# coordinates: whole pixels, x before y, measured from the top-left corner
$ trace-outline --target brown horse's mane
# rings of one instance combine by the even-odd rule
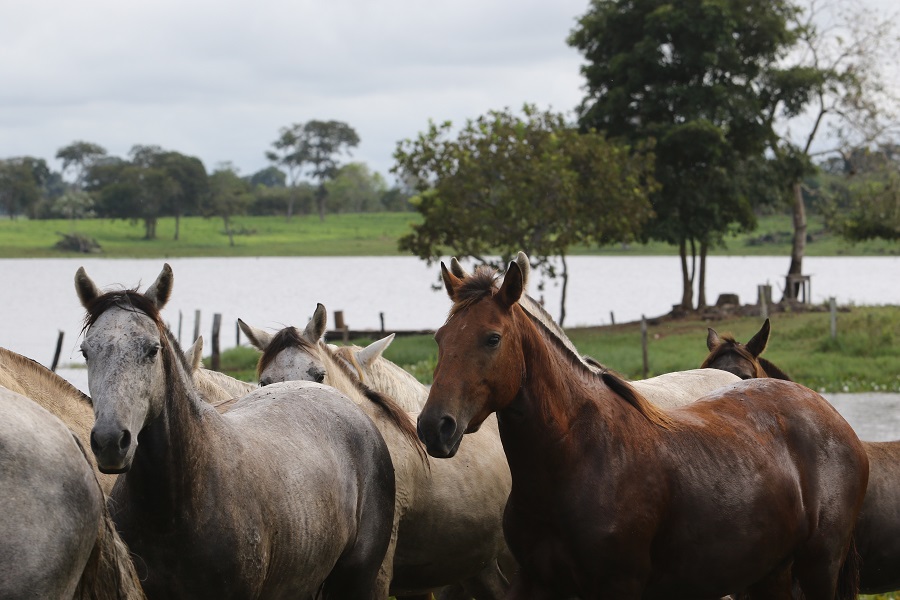
[[[359,393],[381,409],[416,449],[423,459],[427,461],[425,453],[414,426],[406,412],[390,397],[368,387],[352,372],[346,363],[334,356],[331,349],[325,347],[320,349],[329,355],[333,364],[355,387]],[[258,377],[280,352],[287,349],[297,348],[315,356],[318,350],[314,345],[304,338],[300,331],[293,327],[286,327],[275,334],[261,355],[257,367]]]
[[[786,373],[767,359],[760,357],[756,357],[747,349],[746,345],[736,341],[733,335],[729,334],[724,334],[720,336],[721,342],[711,351],[701,365],[701,368],[709,368],[711,364],[723,356],[732,353],[737,354],[739,357],[753,365],[758,377],[762,376],[772,378],[780,379],[788,381],[793,381]]]
[[[539,317],[532,314],[521,306],[517,306],[519,311],[528,318],[531,323],[535,324],[543,339],[549,343],[565,357],[569,365],[590,380],[603,384],[633,407],[650,422],[666,429],[672,429],[675,423],[663,410],[649,402],[620,375],[603,366],[599,372],[592,370],[585,360],[565,344]],[[498,273],[487,266],[480,266],[454,290],[453,303],[448,321],[455,315],[483,299],[497,293]]]
[[[46,383],[51,387],[58,390],[68,396],[73,396],[88,405],[92,407],[92,399],[65,379],[34,360],[7,349],[0,347],[0,363],[5,363],[13,365],[15,370],[22,372],[27,372],[29,376],[33,376]]]

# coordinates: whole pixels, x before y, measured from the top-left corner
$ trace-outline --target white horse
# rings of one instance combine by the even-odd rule
[[[148,569],[144,587],[149,596],[159,598],[386,598],[389,580],[382,566],[393,522],[394,484],[390,455],[378,430],[358,407],[331,388],[306,382],[291,382],[252,392],[222,415],[197,395],[185,357],[158,312],[169,299],[174,280],[168,264],[144,294],[131,290],[102,293],[81,268],[76,275],[76,291],[88,314],[82,350],[88,364],[88,379],[96,417],[91,436],[92,448],[102,471],[121,473],[111,494],[112,513],[121,534]]]
[[[258,385],[237,379],[221,372],[203,368],[202,359],[203,339],[200,335],[193,345],[184,352],[185,357],[190,369],[195,388],[202,399],[212,404],[221,414],[229,409],[241,398],[257,389]]]
[[[53,414],[72,430],[84,448],[90,448],[90,432],[94,422],[94,414],[90,398],[62,377],[35,361],[5,348],[0,348],[0,384],[10,390],[25,396]],[[115,475],[101,473],[96,467],[96,462],[92,454],[87,457],[99,479],[104,494],[109,494],[115,482]]]
[[[325,329],[326,315],[324,306],[320,304],[303,332],[289,326],[274,335],[248,325],[239,319],[239,324],[252,344],[263,351],[258,368],[260,385],[299,379],[317,380],[335,387],[359,403],[376,422],[390,448],[396,475],[397,495],[391,593],[400,596],[427,593],[441,587],[461,582],[469,594],[481,600],[503,598],[508,584],[498,565],[498,559],[508,554],[502,532],[502,517],[511,482],[495,420],[488,421],[479,431],[471,434],[472,446],[463,450],[452,460],[428,461],[420,448],[413,449],[394,425],[381,419],[370,399],[374,391],[362,385],[347,367],[321,339]],[[411,425],[417,413],[411,413]]]
[[[49,598],[140,599],[144,597],[127,548],[117,534],[105,505],[105,496],[98,482],[92,465],[74,435],[61,420],[29,398],[0,386],[0,539],[0,599]]]

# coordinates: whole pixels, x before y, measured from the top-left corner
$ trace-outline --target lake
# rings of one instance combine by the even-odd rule
[[[214,313],[222,313],[221,345],[224,349],[235,345],[237,317],[257,327],[278,329],[286,325],[305,325],[320,301],[329,311],[329,327],[333,327],[333,311],[343,310],[346,324],[352,329],[379,329],[382,313],[386,329],[435,329],[443,323],[451,303],[442,288],[436,290],[440,268],[411,257],[339,257],[325,258],[263,257],[259,258],[177,258],[168,260],[174,271],[174,292],[162,314],[176,333],[181,319],[181,341],[185,346],[192,342],[196,309],[201,311],[199,332],[209,339]],[[7,284],[0,286],[0,305],[6,312],[6,321],[0,329],[0,345],[47,365],[51,363],[59,330],[65,333],[60,363],[84,363],[78,351],[83,312],[74,290],[74,272],[82,265],[100,288],[148,286],[161,271],[163,259],[1,259],[0,272]],[[609,324],[612,312],[618,323],[666,314],[681,298],[681,275],[678,257],[569,257],[570,274],[566,326]],[[821,303],[834,296],[840,304],[880,305],[900,303],[900,257],[810,257],[803,262],[811,277],[812,302]],[[784,257],[708,257],[707,298],[711,304],[722,293],[737,293],[743,303],[755,303],[757,284],[771,283],[777,300],[789,260]],[[560,288],[556,281],[546,282],[545,290],[538,290],[536,276],[529,288],[532,297],[543,298],[551,315],[559,315]]]

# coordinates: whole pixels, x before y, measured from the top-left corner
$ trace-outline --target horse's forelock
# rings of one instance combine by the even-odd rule
[[[486,297],[492,296],[497,290],[497,285],[498,275],[497,271],[485,265],[481,265],[475,269],[473,274],[463,279],[461,285],[455,290],[453,299],[454,303],[450,313],[450,317],[454,315]]]
[[[708,368],[718,359],[730,353],[736,354],[741,358],[751,363],[758,373],[763,370],[759,360],[748,350],[744,344],[738,343],[732,335],[725,335],[721,337],[722,342],[713,349],[701,365],[701,368]]]
[[[257,376],[261,375],[264,370],[272,363],[279,353],[285,350],[295,348],[299,348],[310,353],[314,353],[314,347],[302,334],[299,330],[292,326],[284,328],[275,334],[270,342],[263,351],[259,359],[257,367]]]
[[[98,318],[109,309],[115,307],[136,312],[141,312],[148,316],[162,328],[165,327],[158,309],[154,303],[135,289],[118,291],[111,291],[100,295],[91,300],[87,306],[82,330],[82,334],[96,322]]]

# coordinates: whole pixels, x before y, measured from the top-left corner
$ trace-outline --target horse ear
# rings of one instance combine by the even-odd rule
[[[157,309],[162,309],[170,298],[173,286],[173,275],[172,270],[169,264],[165,263],[160,274],[151,286],[144,292],[144,296],[156,304]]]
[[[450,272],[457,277],[462,279],[468,277],[469,273],[463,268],[461,264],[456,257],[450,257]]]
[[[750,339],[746,345],[747,348],[754,357],[758,357],[766,348],[770,332],[770,320],[767,318],[759,331]]]
[[[531,268],[530,262],[528,256],[522,251],[518,251],[515,261],[519,266],[522,272],[523,278],[523,289],[527,288],[530,274]]]
[[[327,311],[323,304],[318,303],[313,316],[304,330],[303,335],[309,342],[316,344],[324,336],[327,323]]]
[[[87,274],[83,267],[79,267],[75,276],[75,286],[77,294],[83,307],[87,308],[91,301],[92,301],[100,295],[100,291]]]
[[[364,366],[368,365],[383,354],[383,352],[389,347],[395,336],[394,332],[386,337],[372,343],[357,352],[357,360]]]
[[[461,279],[449,271],[443,262],[441,262],[441,271],[442,279],[449,297],[452,301],[455,295],[455,291],[462,283]]]
[[[265,350],[271,342],[273,337],[272,335],[260,329],[251,326],[240,319],[238,319],[238,324],[240,328],[244,333],[252,345],[261,351]]]
[[[524,278],[520,265],[515,261],[511,261],[508,267],[501,286],[497,294],[498,299],[507,307],[511,307],[514,304],[519,301],[524,290]]]
[[[716,331],[712,328],[708,328],[708,334],[706,343],[709,351],[711,351],[719,345],[721,341]]]
[[[200,335],[191,346],[184,352],[184,356],[191,368],[191,372],[197,371],[202,365],[202,359],[203,339]]]

